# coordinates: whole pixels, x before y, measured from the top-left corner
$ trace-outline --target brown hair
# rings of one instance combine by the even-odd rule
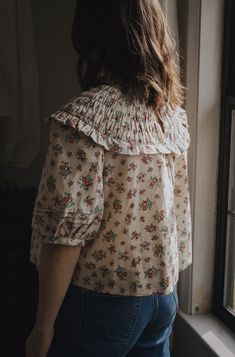
[[[180,80],[180,70],[176,63],[176,45],[167,24],[165,17],[158,0],[101,0],[97,1],[85,0],[77,0],[77,2],[71,36],[74,48],[79,53],[78,68],[78,76],[83,89],[87,89],[99,83],[99,74],[103,68],[111,77],[115,81],[120,84],[122,91],[138,98],[154,108],[159,114],[163,107],[174,109],[184,102],[184,87]]]

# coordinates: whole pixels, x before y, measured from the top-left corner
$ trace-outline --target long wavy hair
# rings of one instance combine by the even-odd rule
[[[177,59],[179,55],[176,51],[176,45],[173,34],[168,26],[164,13],[158,0],[77,0],[71,35],[73,45],[78,54],[77,73],[82,89],[88,89],[104,81],[103,74],[112,81],[119,84],[123,92],[137,98],[141,101],[145,101],[147,105],[153,107],[159,115],[162,108],[169,108],[174,109],[178,106],[183,104],[185,97],[185,88],[181,82],[180,75],[181,71]]]

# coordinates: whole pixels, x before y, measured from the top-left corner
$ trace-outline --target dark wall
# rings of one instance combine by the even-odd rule
[[[40,178],[40,174],[46,152],[48,140],[47,129],[43,121],[43,119],[56,110],[70,98],[77,94],[80,90],[78,84],[75,73],[77,57],[70,40],[70,34],[76,0],[65,1],[61,0],[41,0],[39,1],[31,1],[35,34],[35,38],[37,53],[39,78],[40,114],[42,122],[41,131],[41,149],[37,160],[32,166],[31,172],[33,187],[37,184]]]
[[[0,223],[1,240],[0,261],[0,281],[1,291],[0,298],[1,350],[0,355],[6,357],[25,357],[25,340],[33,326],[36,312],[38,277],[35,267],[29,262],[29,253],[31,230],[32,209],[36,194],[35,190],[26,189],[18,190],[0,191],[1,202],[0,213],[1,218]]]
[[[61,105],[78,91],[78,87],[75,72],[75,66],[77,57],[75,52],[72,47],[70,39],[70,33],[75,5],[75,0],[64,1],[62,0],[42,0],[38,1],[32,1],[32,7],[35,32],[35,38],[38,56],[40,96],[40,104],[41,116],[43,117],[57,109],[58,105]]]

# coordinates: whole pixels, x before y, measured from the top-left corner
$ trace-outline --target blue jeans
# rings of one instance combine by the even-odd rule
[[[70,284],[69,288],[55,322],[55,331],[53,341],[46,357],[148,357],[170,357],[169,338],[178,308],[178,299],[176,287],[172,293],[165,295],[137,296],[139,297],[127,296],[109,295],[92,291]]]

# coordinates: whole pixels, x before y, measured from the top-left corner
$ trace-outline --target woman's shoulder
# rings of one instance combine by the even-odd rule
[[[187,149],[190,143],[188,128],[187,116],[185,110],[179,106],[171,115],[163,115],[164,133],[153,111],[137,101],[131,100],[123,94],[118,86],[106,84],[102,84],[85,91],[81,92],[78,96],[74,97],[54,113],[50,115],[49,119],[60,121],[62,124],[70,126],[90,137],[98,144],[102,145],[106,150],[119,153],[132,155],[162,153],[170,153],[179,154]]]

